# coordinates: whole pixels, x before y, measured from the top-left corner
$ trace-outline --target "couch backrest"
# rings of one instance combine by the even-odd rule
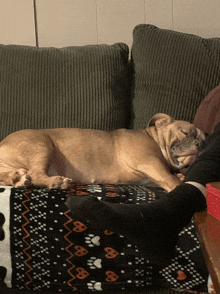
[[[108,130],[127,127],[130,113],[128,112],[130,97],[129,84],[129,79],[128,46],[122,43],[118,43],[113,45],[98,45],[69,47],[60,49],[52,48],[41,48],[25,46],[0,45],[0,139],[17,130],[27,128],[45,128],[68,127],[94,128]]]
[[[109,130],[131,127],[135,129],[146,127],[152,116],[159,112],[164,112],[178,119],[186,120],[192,122],[199,104],[211,90],[220,84],[220,38],[205,39],[198,36],[158,28],[154,26],[142,24],[135,27],[133,34],[133,44],[131,54],[131,62],[129,62],[129,50],[126,44],[78,46],[59,49],[55,48],[41,48],[25,46],[0,45],[0,139],[19,129],[36,128],[75,127]]]
[[[135,118],[132,126],[136,129],[146,127],[152,116],[160,111],[170,115],[176,119],[186,120],[192,122],[200,103],[211,90],[220,84],[220,38],[203,38],[195,35],[178,32],[171,30],[161,29],[152,25],[141,24],[135,27],[133,32],[132,63],[135,71],[133,87],[133,105]]]

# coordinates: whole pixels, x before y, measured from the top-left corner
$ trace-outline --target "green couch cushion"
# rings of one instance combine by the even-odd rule
[[[172,116],[177,119],[182,119],[192,122],[194,118],[196,111],[200,103],[208,93],[212,89],[220,83],[220,38],[215,38],[205,39],[198,36],[158,28],[152,25],[141,24],[135,27],[133,33],[132,58],[135,74],[134,78],[133,99],[133,103],[135,119],[132,127],[136,129],[146,127],[151,117],[158,112],[164,112]]]
[[[61,48],[41,48],[25,46],[9,45],[0,45],[0,101],[1,105],[0,114],[0,139],[12,132],[20,129],[29,128],[81,127],[84,128],[94,128],[108,130],[127,127],[129,116],[129,67],[128,60],[129,50],[127,45],[123,43],[119,43],[112,45],[98,45],[80,46]]]

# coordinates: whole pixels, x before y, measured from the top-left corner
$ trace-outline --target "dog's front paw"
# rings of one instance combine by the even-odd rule
[[[50,178],[52,179],[50,186],[49,184],[49,189],[67,189],[73,184],[73,180],[72,179],[61,176],[55,176]]]
[[[177,173],[176,175],[179,180],[182,181],[185,179],[185,175],[181,173]]]

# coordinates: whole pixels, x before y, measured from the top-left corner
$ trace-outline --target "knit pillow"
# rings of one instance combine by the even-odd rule
[[[129,106],[129,69],[128,58],[129,50],[127,45],[123,43],[119,43],[112,45],[100,45],[80,46],[63,48],[59,49],[55,48],[41,48],[25,46],[5,45],[0,45],[0,102],[1,106],[0,113],[0,140],[10,133],[20,129],[31,128],[79,127],[84,128],[94,128],[108,130],[127,127],[129,116],[128,108]]]
[[[195,35],[187,34],[158,28],[152,25],[141,24],[135,27],[133,34],[132,59],[135,73],[133,88],[134,95],[133,100],[134,113],[135,117],[133,127],[136,129],[141,128],[145,128],[153,115],[159,112],[164,112],[172,116],[177,119],[182,119],[192,122],[199,104],[209,91],[219,84],[220,80],[220,38],[205,39]]]

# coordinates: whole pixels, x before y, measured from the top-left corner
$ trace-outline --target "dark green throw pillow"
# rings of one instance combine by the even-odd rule
[[[208,92],[220,83],[220,38],[215,38],[205,39],[198,36],[159,28],[152,25],[141,24],[135,27],[133,34],[132,59],[135,74],[133,88],[133,103],[135,119],[133,125],[134,129],[145,128],[153,115],[159,112],[167,113],[177,119],[182,119],[192,122],[194,118],[197,108]]]
[[[79,127],[84,128],[94,128],[108,130],[127,127],[129,116],[129,100],[130,96],[129,89],[129,67],[128,60],[129,50],[127,45],[123,43],[118,43],[113,45],[95,45],[68,47],[59,49],[55,48],[41,48],[25,46],[9,45],[0,45],[0,139],[12,132],[20,129],[31,128]]]

